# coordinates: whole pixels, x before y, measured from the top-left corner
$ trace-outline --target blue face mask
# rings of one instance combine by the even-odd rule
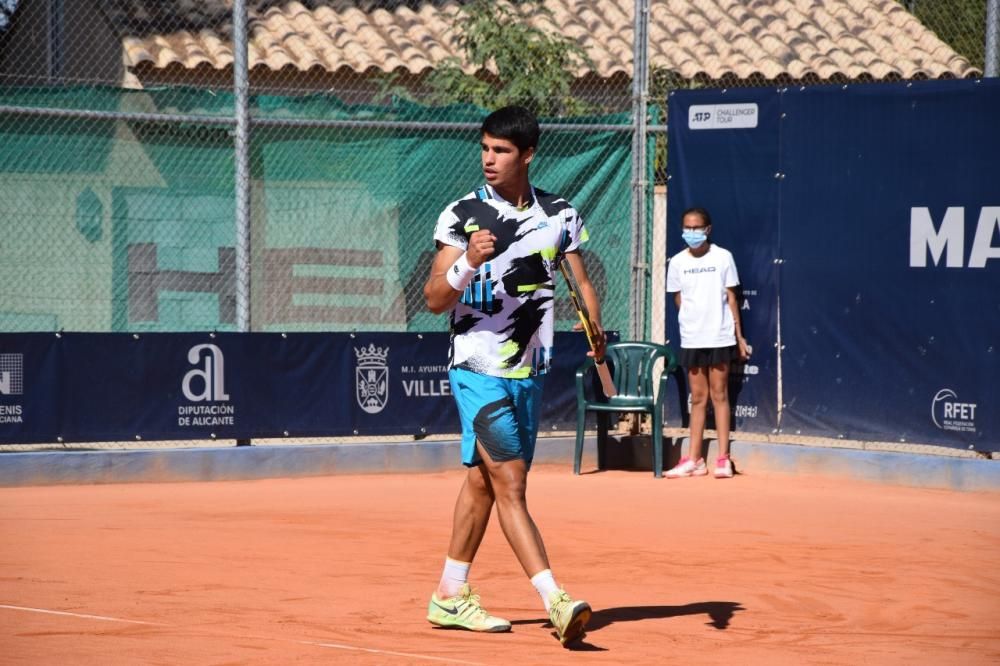
[[[704,244],[707,239],[707,234],[703,231],[687,230],[683,232],[682,237],[689,247],[693,248],[697,248]]]

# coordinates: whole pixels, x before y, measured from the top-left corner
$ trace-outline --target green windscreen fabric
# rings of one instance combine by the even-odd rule
[[[149,331],[236,330],[235,173],[232,126],[200,122],[63,117],[0,113],[0,194],[5,242],[0,247],[0,330]],[[470,106],[426,107],[396,99],[379,106],[346,105],[332,96],[300,97],[256,96],[251,106],[250,175],[250,310],[253,331],[381,330],[390,331],[445,331],[446,318],[429,314],[423,306],[422,288],[434,251],[431,233],[443,207],[481,184],[477,127],[486,111]],[[531,172],[534,185],[567,197],[584,215],[591,237],[584,250],[592,278],[602,297],[604,327],[627,331],[629,311],[631,133],[627,131],[580,131],[567,124],[545,131]],[[196,115],[205,118],[232,118],[233,96],[201,90],[132,91],[83,88],[51,90],[0,89],[0,106]],[[557,296],[559,329],[571,327],[574,315],[561,288]],[[628,126],[628,114],[576,119],[572,122]],[[338,127],[300,126],[285,121],[347,121]],[[447,125],[466,122],[468,130]]]

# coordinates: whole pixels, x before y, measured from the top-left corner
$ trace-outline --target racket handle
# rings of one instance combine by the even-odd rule
[[[603,391],[608,398],[613,397],[618,394],[606,363],[603,359],[597,363],[595,360],[595,366],[600,379]]]

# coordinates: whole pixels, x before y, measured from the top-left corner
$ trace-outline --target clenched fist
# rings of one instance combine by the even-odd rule
[[[477,268],[494,254],[496,237],[488,230],[484,229],[480,229],[471,234],[466,251],[466,257],[469,264],[472,268]]]

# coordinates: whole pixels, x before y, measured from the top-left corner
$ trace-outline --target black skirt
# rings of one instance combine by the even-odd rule
[[[703,367],[725,363],[730,363],[739,360],[739,350],[738,345],[733,345],[728,347],[712,348],[681,348],[678,360],[679,365],[686,368],[699,367]]]

